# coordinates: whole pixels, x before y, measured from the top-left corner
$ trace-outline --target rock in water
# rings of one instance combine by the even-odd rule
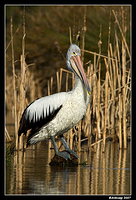
[[[66,160],[63,158],[59,156],[58,156],[55,154],[53,158],[52,158],[50,163],[48,164],[52,166],[57,166],[55,165],[60,166],[73,166],[78,165],[78,160],[74,155],[70,154],[71,158],[71,159]]]

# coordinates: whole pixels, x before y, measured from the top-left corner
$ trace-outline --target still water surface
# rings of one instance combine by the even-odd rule
[[[128,143],[127,150],[119,150],[119,144],[108,141],[106,143],[105,153],[102,153],[102,145],[100,142],[97,146],[96,154],[93,149],[89,152],[84,151],[79,154],[80,158],[79,162],[82,163],[85,161],[87,161],[86,165],[80,165],[72,167],[49,166],[51,159],[54,155],[54,150],[49,149],[51,145],[50,141],[46,141],[30,147],[24,152],[15,153],[14,157],[11,163],[6,164],[6,194],[46,194],[107,194],[131,194],[131,185],[130,152],[130,143]]]

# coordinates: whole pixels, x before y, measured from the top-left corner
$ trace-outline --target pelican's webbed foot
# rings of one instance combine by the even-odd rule
[[[65,151],[63,151],[59,152],[55,141],[55,137],[53,135],[51,138],[52,144],[53,144],[56,155],[57,155],[67,160],[68,158],[71,159],[70,154]]]
[[[77,154],[72,150],[70,149],[66,141],[63,136],[62,134],[60,137],[60,139],[64,146],[66,151],[73,155],[77,158],[79,158]]]
[[[69,148],[70,149],[65,149],[66,151],[73,155],[77,158],[79,158],[77,154],[72,150]]]
[[[71,159],[70,154],[64,151],[60,151],[62,152],[56,152],[56,156],[57,155],[67,160],[68,158]]]

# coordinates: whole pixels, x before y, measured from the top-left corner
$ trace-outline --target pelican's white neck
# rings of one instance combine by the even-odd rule
[[[76,94],[78,96],[82,96],[85,102],[86,105],[87,103],[87,106],[90,100],[91,95],[89,95],[86,87],[79,77],[76,75],[75,76],[75,84],[73,90],[72,88],[72,92]]]

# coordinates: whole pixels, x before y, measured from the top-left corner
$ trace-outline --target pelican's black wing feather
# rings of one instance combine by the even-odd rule
[[[26,136],[27,130],[31,129],[30,136],[30,137],[34,134],[43,126],[50,122],[57,114],[61,108],[67,97],[66,93],[59,93],[52,95],[38,99],[31,103],[24,111],[22,115],[22,117],[20,121],[20,126],[18,132],[19,137],[22,133],[24,133]]]

